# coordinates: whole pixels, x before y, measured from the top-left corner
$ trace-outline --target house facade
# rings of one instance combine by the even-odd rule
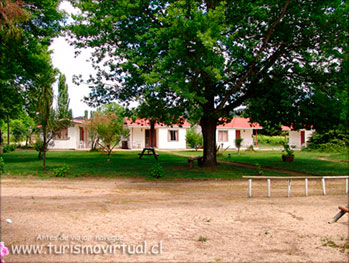
[[[248,118],[234,117],[230,122],[223,124],[217,126],[216,133],[216,145],[223,149],[229,148],[230,149],[236,149],[235,140],[237,138],[243,138],[242,145],[243,148],[247,148],[252,145],[256,147],[258,146],[257,135],[255,142],[253,137],[254,133],[258,134],[258,130],[263,128],[257,123],[249,123],[250,119]],[[195,126],[196,132],[201,132],[201,126]]]
[[[57,132],[49,144],[48,149],[65,150],[72,150],[85,149],[89,149],[91,145],[89,139],[87,126],[89,121],[73,119],[71,122],[70,126]]]
[[[236,149],[235,138],[243,138],[242,147],[246,148],[253,145],[258,147],[257,136],[252,136],[258,132],[262,127],[256,123],[250,124],[248,118],[241,118],[237,117],[232,119],[229,123],[218,125],[216,131],[216,141],[217,145],[224,149],[228,148],[232,149]],[[91,145],[87,128],[89,122],[85,120],[81,120],[73,119],[69,127],[56,133],[49,146],[49,149],[64,150],[69,150],[90,149]],[[187,148],[186,138],[187,130],[191,128],[190,124],[186,121],[181,125],[168,126],[160,123],[155,123],[154,147],[161,150],[182,150]],[[123,138],[120,143],[120,147],[128,149],[142,149],[151,145],[150,138],[150,121],[143,119],[132,120],[125,117],[124,127],[129,129],[129,138]],[[201,128],[198,124],[193,127],[197,132],[201,132]]]
[[[293,130],[290,128],[286,126],[282,126],[282,130],[286,132],[288,131],[289,133],[289,143],[288,143],[290,147],[300,149],[307,146],[307,144],[311,136],[315,131],[316,130],[309,130],[303,129],[297,130]]]
[[[159,123],[155,123],[154,147],[158,149],[164,149],[168,150],[173,149],[186,149],[186,131],[190,128],[190,124],[186,121],[181,125],[173,125],[172,127]],[[150,129],[150,121],[143,119],[137,119],[135,122],[129,119],[125,119],[125,127],[129,128],[130,134],[127,140],[127,149],[141,149],[145,147],[150,147],[151,142],[150,141],[151,136]]]

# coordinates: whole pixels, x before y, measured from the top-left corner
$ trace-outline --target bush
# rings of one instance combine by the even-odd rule
[[[63,167],[57,168],[53,170],[53,175],[57,177],[65,177],[67,175],[69,171],[69,167],[65,164],[64,163]]]
[[[42,140],[38,138],[34,144],[33,146],[35,150],[39,152],[42,151],[43,146],[43,142]]]
[[[292,150],[288,144],[283,144],[284,150],[282,151],[287,153],[286,154],[282,154],[286,156],[290,156],[294,155],[294,150]]]
[[[273,136],[259,135],[257,136],[258,140],[258,143],[263,145],[267,145],[266,144],[275,146],[279,145],[283,145],[285,141],[285,140],[284,136]],[[287,139],[288,141],[288,138]]]
[[[306,147],[305,151],[310,151],[331,152],[341,152],[348,151],[349,137],[349,135],[344,133],[344,132],[333,130],[329,130],[331,131],[321,133],[317,132],[313,133],[311,137],[308,142],[307,149]]]
[[[16,145],[15,144],[11,144],[9,145],[5,145],[3,148],[3,153],[12,152],[10,151],[15,151],[16,147]]]
[[[197,150],[203,146],[203,138],[201,134],[196,132],[194,129],[189,129],[187,132],[186,136],[186,140],[188,144],[191,148],[195,148],[195,150]]]
[[[4,174],[5,172],[5,165],[4,161],[2,157],[0,157],[0,174]]]
[[[150,175],[154,178],[158,179],[162,177],[164,173],[163,167],[158,163],[154,164],[150,169]]]

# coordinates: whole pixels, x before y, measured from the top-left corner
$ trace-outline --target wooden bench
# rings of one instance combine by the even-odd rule
[[[143,156],[144,155],[153,155],[157,161],[158,160],[157,156],[158,158],[159,154],[155,153],[155,151],[153,147],[145,147],[142,152],[143,153],[138,153],[139,156],[140,154],[139,158],[140,160]],[[144,152],[147,151],[147,153]]]
[[[262,180],[267,180],[267,196],[270,197],[271,195],[270,191],[271,187],[271,180],[288,180],[288,192],[287,196],[290,197],[291,188],[291,184],[292,180],[304,180],[305,182],[305,196],[308,196],[308,180],[313,179],[322,181],[322,187],[323,195],[326,195],[326,185],[325,180],[328,179],[345,179],[345,190],[346,194],[349,194],[349,176],[305,176],[307,177],[299,176],[292,176],[294,177],[286,176],[283,177],[279,176],[243,176],[244,179],[248,179],[249,184],[248,187],[248,197],[252,197],[252,181],[253,179]]]
[[[203,157],[202,156],[198,156],[196,157],[192,157],[188,159],[188,164],[189,168],[193,168],[194,164],[194,161],[197,160],[198,162],[198,166],[202,166],[203,161]]]

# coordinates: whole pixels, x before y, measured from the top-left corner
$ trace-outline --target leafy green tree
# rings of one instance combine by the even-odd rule
[[[110,155],[113,150],[119,143],[122,137],[129,137],[129,130],[124,127],[124,118],[122,114],[123,110],[120,106],[114,103],[110,103],[99,108],[97,112],[93,113],[93,114],[89,128],[89,132],[99,139],[103,144],[107,151],[109,161]]]
[[[19,120],[17,119],[12,121],[12,133],[11,131],[13,138],[14,142],[18,143],[24,140],[27,133],[27,130],[24,124]]]
[[[273,104],[273,114],[263,114],[263,120],[288,124],[305,123],[306,114],[301,114],[294,120],[304,102],[311,98],[316,99],[313,95],[317,90],[325,91],[331,87],[339,87],[339,92],[344,88],[339,85],[342,63],[347,50],[348,31],[346,18],[348,13],[348,5],[342,1],[267,0],[263,1],[221,1],[217,0],[197,1],[192,0],[162,1],[120,1],[104,0],[100,1],[83,0],[72,3],[82,11],[80,15],[75,16],[75,22],[70,28],[71,35],[77,38],[71,41],[79,48],[94,48],[92,63],[98,70],[97,76],[90,80],[91,92],[89,102],[94,105],[115,99],[126,101],[143,99],[145,95],[161,100],[185,117],[193,113],[198,119],[203,132],[204,148],[204,166],[216,165],[216,125],[231,120],[235,108],[258,99],[271,98],[270,94],[277,94],[283,101]],[[252,115],[252,120],[258,119]]]
[[[33,88],[33,84],[36,74],[40,73],[45,65],[42,54],[46,52],[51,39],[58,34],[61,28],[60,22],[63,17],[63,13],[59,12],[57,8],[60,0],[33,0],[19,1],[5,0],[0,2],[0,86],[1,90],[0,103],[0,119],[5,119],[16,118],[18,113],[25,107],[28,111],[34,108],[29,96],[30,92]]]
[[[201,147],[203,146],[203,138],[201,134],[196,132],[194,129],[189,129],[188,131],[187,129],[186,140],[187,142],[191,148],[195,148],[196,151]]]
[[[71,113],[72,113],[69,108],[70,98],[69,100],[68,90],[68,86],[66,83],[66,78],[64,74],[60,74],[59,76],[58,83],[58,93],[57,106],[58,118],[63,119],[71,119],[72,117]]]
[[[58,73],[57,69],[53,68],[50,57],[49,56],[49,52],[47,52],[45,57],[47,65],[44,66],[45,71],[41,74],[37,75],[35,80],[36,88],[32,97],[37,99],[34,102],[36,106],[36,122],[41,126],[42,142],[42,148],[39,152],[39,158],[41,157],[41,153],[43,153],[43,170],[47,169],[46,168],[46,153],[48,149],[48,145],[54,136],[57,131],[68,126],[70,122],[68,119],[60,119],[58,116],[57,111],[54,110],[52,106],[53,100],[53,90],[52,85],[56,80],[56,76]]]

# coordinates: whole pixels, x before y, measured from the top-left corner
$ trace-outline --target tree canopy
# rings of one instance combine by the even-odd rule
[[[1,90],[0,105],[0,118],[13,113],[20,112],[15,108],[20,108],[24,106],[31,108],[28,91],[33,87],[35,75],[40,73],[48,66],[46,56],[51,39],[58,34],[61,28],[60,23],[64,15],[57,10],[60,0],[30,0],[20,1],[5,0],[0,2],[0,86]]]
[[[204,165],[216,165],[215,143],[216,139],[216,124],[231,119],[237,106],[249,104],[252,120],[297,126],[300,122],[302,126],[316,121],[303,111],[307,102],[321,98],[325,101],[338,102],[338,97],[332,99],[331,94],[343,94],[343,60],[347,53],[347,24],[348,4],[342,1],[267,0],[250,2],[251,1],[187,0],[168,1],[154,0],[144,1],[80,0],[72,3],[81,10],[70,30],[75,46],[79,48],[93,47],[95,51],[92,56],[92,63],[98,71],[97,75],[88,80],[92,89],[89,98],[90,104],[97,104],[116,99],[123,101],[147,101],[149,97],[161,100],[166,106],[178,112],[183,116],[196,115],[202,128],[204,143]],[[271,114],[259,115],[258,106],[269,110]]]

